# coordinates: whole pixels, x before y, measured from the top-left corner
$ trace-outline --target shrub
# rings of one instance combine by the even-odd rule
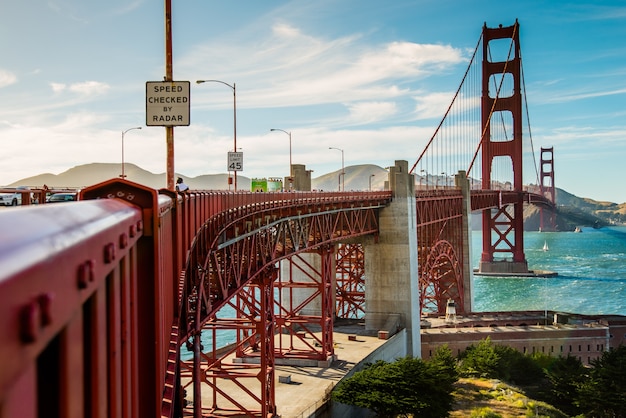
[[[339,383],[332,393],[332,399],[342,403],[372,410],[381,417],[389,417],[412,414],[416,416],[431,418],[447,417],[453,402],[452,392],[454,383],[457,379],[456,374],[456,368],[450,364],[450,357],[443,351],[440,356],[435,356],[436,361],[426,362],[418,358],[407,357],[399,359],[392,363],[378,361]]]

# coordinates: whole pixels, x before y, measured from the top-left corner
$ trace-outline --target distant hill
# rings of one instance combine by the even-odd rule
[[[556,188],[556,202],[558,209],[557,221],[558,229],[563,231],[572,230],[577,226],[602,226],[610,224],[626,224],[626,203],[599,202],[586,198],[581,198]],[[79,189],[120,176],[120,163],[93,163],[77,166],[57,175],[48,173],[22,179],[5,187],[27,186],[40,189],[44,184],[53,189]],[[345,167],[345,177],[344,190],[368,190],[371,182],[372,191],[384,189],[388,171],[376,165],[366,164]],[[184,179],[191,189],[202,190],[229,190],[228,173],[190,177],[183,174],[176,174]],[[130,163],[126,163],[125,172],[128,180],[153,188],[158,189],[166,187],[166,173],[154,174]],[[340,186],[340,170],[312,178],[312,189],[330,191],[338,190]],[[535,206],[529,205],[525,210],[525,230],[537,230],[539,225],[539,209]],[[250,178],[238,174],[238,190],[250,190]]]
[[[385,186],[385,182],[388,178],[388,171],[376,165],[357,165],[344,167],[345,175],[345,182],[343,186],[344,191],[355,190],[369,190],[371,178],[371,186],[372,190],[383,190]],[[340,177],[341,169],[312,179],[312,189],[328,191],[337,191],[340,186]]]
[[[45,184],[51,189],[79,189],[120,176],[120,164],[112,163],[92,163],[74,167],[57,175],[48,173],[22,179],[6,187],[14,187],[19,185],[28,186],[32,188],[41,188]],[[126,179],[155,189],[165,188],[167,182],[166,173],[154,174],[133,164],[125,163],[125,171]],[[228,190],[228,174],[203,175],[196,177],[188,177],[181,174],[175,175],[183,177],[190,188],[200,190]],[[251,179],[238,175],[238,188],[249,190]]]
[[[53,189],[79,189],[120,176],[120,164],[114,163],[92,163],[74,167],[57,175],[48,173],[22,179],[5,187],[27,186],[34,188],[41,188],[44,184]],[[374,175],[371,179],[372,190],[382,190],[387,179],[387,170],[375,165],[358,165],[345,167],[345,190],[369,190],[370,175]],[[166,173],[152,173],[130,163],[126,163],[124,172],[128,180],[156,189],[166,188]],[[229,190],[228,174],[203,175],[196,177],[187,176],[177,172],[176,177],[181,176],[192,190]],[[331,191],[338,190],[339,173],[341,169],[312,179],[312,188],[316,190],[324,190]],[[238,173],[237,180],[239,190],[250,190],[251,179]]]
[[[557,214],[556,221],[557,229],[561,231],[571,231],[578,227],[600,227],[615,224],[626,224],[626,203],[619,204],[610,202],[600,202],[587,198],[581,198],[557,188],[555,193],[557,208]],[[540,221],[540,215],[538,207],[531,205],[527,205],[524,212],[526,230],[538,230]]]

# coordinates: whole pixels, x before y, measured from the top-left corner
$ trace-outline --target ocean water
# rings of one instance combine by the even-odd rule
[[[552,310],[584,314],[615,314],[626,315],[626,227],[606,227],[601,229],[583,228],[581,233],[569,232],[524,232],[524,249],[529,269],[556,271],[559,276],[546,278],[532,278],[474,277],[474,311],[526,310]],[[473,266],[477,268],[482,248],[480,231],[474,231],[472,237],[472,252]],[[542,249],[547,243],[548,251]]]

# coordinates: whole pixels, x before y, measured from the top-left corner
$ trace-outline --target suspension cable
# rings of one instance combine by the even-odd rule
[[[536,180],[538,185],[541,185],[540,177],[534,150],[534,146],[531,129],[530,118],[528,107],[528,105],[524,75],[523,62],[521,55],[521,47],[520,50],[520,58],[521,76],[522,86],[524,94],[524,103],[526,115],[526,118],[530,143],[533,163],[535,171]]]
[[[457,98],[464,83],[473,63],[475,58],[482,39],[482,31],[478,41],[462,80],[452,100],[439,124],[425,147],[420,155],[417,160],[409,171],[409,174],[412,174],[417,165],[421,160],[435,138],[443,124],[446,118],[450,112],[454,103]]]

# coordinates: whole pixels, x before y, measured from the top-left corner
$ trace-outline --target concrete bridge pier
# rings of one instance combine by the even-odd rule
[[[470,186],[469,180],[464,170],[460,170],[455,176],[455,186],[460,189],[463,197],[462,218],[462,229],[463,233],[462,246],[462,257],[463,263],[462,267],[463,281],[463,293],[461,296],[463,300],[463,313],[473,312],[474,303],[473,298],[474,293],[473,286],[473,270],[471,262],[472,249],[471,228],[470,222],[471,218],[471,209]]]
[[[416,208],[414,175],[408,173],[408,161],[396,161],[389,171],[389,185],[392,192],[392,203],[380,211],[379,224],[380,234],[376,243],[369,239],[364,243],[365,265],[365,323],[366,331],[378,332],[380,338],[388,338],[403,328],[407,330],[406,353],[399,354],[421,357],[420,314],[418,279]]]

